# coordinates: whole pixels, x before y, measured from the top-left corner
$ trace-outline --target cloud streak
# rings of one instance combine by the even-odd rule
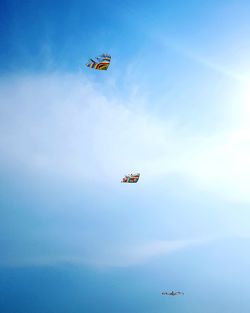
[[[72,242],[69,247],[65,242],[64,245],[64,251],[59,251],[55,246],[55,250],[52,254],[48,251],[43,251],[42,254],[31,249],[25,254],[20,254],[9,257],[2,258],[0,262],[0,266],[16,267],[31,266],[45,266],[50,265],[65,264],[85,266],[92,266],[101,268],[118,267],[128,267],[140,265],[153,261],[155,259],[175,253],[184,249],[190,249],[205,244],[208,240],[154,240],[156,241],[142,242],[144,243],[122,244],[116,245],[102,242],[102,245],[93,245],[88,254],[84,250],[84,243],[81,249],[76,249],[72,251]]]

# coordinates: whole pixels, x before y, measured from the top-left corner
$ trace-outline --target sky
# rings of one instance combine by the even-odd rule
[[[245,0],[177,1],[98,1],[94,3],[82,1],[32,1],[2,0],[0,4],[0,297],[0,311],[4,313],[78,313],[82,312],[157,313],[211,313],[249,313],[250,271],[250,177],[250,2]],[[96,71],[85,66],[86,61],[102,53],[113,55],[108,71]],[[138,184],[121,184],[122,175],[140,171],[141,176]],[[173,297],[162,296],[161,291],[183,291],[185,296]]]

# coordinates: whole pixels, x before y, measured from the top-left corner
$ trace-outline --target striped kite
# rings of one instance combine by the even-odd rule
[[[89,59],[89,62],[85,65],[88,67],[93,68],[97,70],[107,70],[110,64],[111,58],[111,56],[107,54],[103,54],[95,58],[95,60],[91,59]]]

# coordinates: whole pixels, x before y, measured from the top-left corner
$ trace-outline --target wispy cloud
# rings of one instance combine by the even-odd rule
[[[145,243],[139,244],[124,245],[119,247],[111,247],[103,251],[92,259],[91,263],[97,266],[111,266],[120,267],[133,266],[145,263],[150,261],[158,257],[174,253],[184,249],[190,248],[194,246],[200,245],[205,243],[207,241],[201,240],[160,240],[156,241],[146,242]]]
[[[65,242],[63,251],[59,251],[55,248],[54,253],[44,250],[42,254],[31,249],[25,254],[20,253],[10,257],[5,257],[0,260],[0,266],[16,267],[23,266],[41,266],[61,264],[65,264],[85,266],[91,266],[103,268],[110,267],[127,267],[141,265],[153,261],[153,260],[182,250],[196,247],[200,245],[204,245],[209,240],[189,240],[161,240],[139,243],[135,244],[121,243],[118,246],[111,243],[100,242],[92,246],[91,250],[87,254],[83,244],[81,249],[72,249],[73,242],[69,247]]]
[[[249,74],[243,74],[237,71],[231,69],[224,65],[222,65],[213,61],[208,57],[204,56],[196,51],[194,51],[190,48],[184,46],[165,37],[166,36],[161,36],[157,35],[155,38],[164,48],[169,49],[174,51],[178,54],[199,64],[202,66],[207,68],[216,73],[221,74],[221,75],[232,79],[239,82],[246,83],[250,83],[250,78]]]
[[[250,168],[248,160],[250,156],[249,103],[249,94],[246,84],[239,95],[239,105],[235,110],[237,118],[236,122],[227,129],[208,135],[189,133],[185,126],[181,129],[171,120],[155,117],[141,105],[130,105],[131,97],[123,98],[107,96],[98,86],[77,75],[52,75],[50,76],[35,76],[15,78],[1,82],[1,114],[0,139],[1,159],[2,167],[7,163],[16,162],[37,173],[60,175],[76,180],[105,181],[110,178],[116,182],[120,180],[120,176],[129,171],[136,170],[143,172],[145,182],[151,179],[177,173],[188,177],[191,182],[199,188],[207,188],[230,199],[233,195],[234,200],[241,201],[250,201],[248,189]]]
[[[171,124],[167,125],[155,120],[148,113],[137,107],[131,108],[130,104],[124,105],[124,99],[117,99],[109,98],[88,82],[76,76],[52,77],[34,77],[18,79],[1,86],[2,95],[1,104],[1,144],[2,156],[8,156],[9,160],[20,162],[36,171],[59,172],[63,175],[85,179],[90,176],[94,179],[106,178],[110,176],[136,169],[140,170],[158,154],[165,142],[171,142],[173,128]]]

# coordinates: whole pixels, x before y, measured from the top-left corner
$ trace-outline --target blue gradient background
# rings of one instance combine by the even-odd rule
[[[250,1],[108,1],[24,1],[10,0],[0,2],[0,125],[0,312],[5,313],[78,313],[82,312],[157,313],[193,313],[250,312],[250,248],[249,149],[249,113],[250,97],[245,97],[250,85]],[[113,57],[110,68],[104,75],[83,67],[87,59],[105,51]],[[130,165],[143,173],[139,182],[136,186],[122,186],[119,181],[123,174],[131,171]],[[161,292],[166,290],[180,290],[186,294],[182,297],[162,297]],[[164,138],[172,138],[167,144]],[[86,111],[81,111],[86,104]],[[72,117],[72,124],[67,124]]]

